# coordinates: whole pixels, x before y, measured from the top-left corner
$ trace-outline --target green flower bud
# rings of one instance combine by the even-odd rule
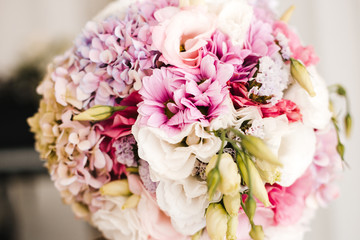
[[[207,175],[207,182],[208,190],[209,200],[211,201],[220,183],[220,173],[218,169],[219,168],[214,168],[210,170],[210,171]]]
[[[345,147],[341,142],[338,142],[337,149],[337,151],[342,159],[344,159]]]
[[[260,160],[266,161],[270,163],[279,166],[283,165],[279,162],[279,160],[278,159],[264,142],[263,140],[257,137],[249,135],[242,135],[241,138],[241,143],[242,147],[248,151],[249,153],[255,157]]]
[[[211,239],[212,240],[223,240],[226,235],[227,231],[227,228],[228,216],[225,210],[222,206],[221,204],[210,204],[206,211],[206,227],[208,234]]]
[[[258,225],[254,225],[251,230],[249,234],[253,240],[263,240],[265,237],[262,227],[263,226]]]
[[[223,202],[226,210],[229,215],[233,217],[238,216],[239,211],[241,204],[241,197],[239,192],[233,195],[224,195],[223,198]]]
[[[346,92],[345,88],[343,86],[339,85],[337,85],[337,88],[336,93],[340,96],[346,96],[347,93]]]
[[[236,234],[237,232],[238,225],[239,223],[238,216],[230,216],[228,219],[227,226],[226,239],[229,240],[236,240],[237,238]]]
[[[245,164],[241,158],[238,162],[241,173],[241,174],[245,182],[248,186],[252,192],[253,195],[264,204],[265,208],[271,205],[269,201],[268,194],[266,190],[265,185],[261,177],[252,160],[248,158],[245,158],[245,159],[247,166]]]
[[[290,59],[291,63],[291,73],[292,77],[296,80],[299,85],[306,90],[311,97],[312,97],[316,96],[309,74],[305,66],[299,61],[295,59],[292,58]]]
[[[345,117],[344,123],[345,121],[345,126],[346,136],[349,137],[350,137],[352,128],[352,118],[350,114],[351,113],[347,113]]]
[[[127,107],[125,106],[116,106],[116,107],[100,105],[96,105],[77,115],[73,117],[73,120],[78,121],[100,121],[105,120],[112,116],[114,112],[118,111],[123,110]]]
[[[106,196],[129,196],[131,193],[129,189],[128,179],[124,179],[122,180],[118,180],[112,181],[104,185],[100,188],[100,191],[101,195]]]
[[[206,174],[211,173],[211,171],[215,171],[212,169],[216,169],[218,170],[214,170],[218,172],[220,177],[220,181],[218,186],[218,190],[219,190],[224,194],[231,195],[239,193],[240,189],[240,185],[241,179],[237,166],[233,159],[233,158],[230,154],[226,153],[225,153],[221,155],[220,162],[219,162],[217,167],[216,167],[218,159],[218,155],[213,156],[208,165],[206,169]],[[208,186],[210,186],[209,181],[208,179]],[[213,192],[215,193],[216,188]],[[209,187],[209,191],[210,193],[210,189]]]
[[[288,23],[295,9],[295,6],[293,5],[289,7],[282,16],[281,15],[280,21],[287,23]]]
[[[81,218],[85,218],[89,216],[90,212],[87,206],[83,204],[78,202],[75,202],[71,204],[71,207],[76,216]]]
[[[192,234],[191,240],[200,240],[201,237],[203,232],[203,229],[202,229],[196,233],[193,235]]]
[[[252,196],[248,196],[245,202],[245,210],[248,217],[250,221],[251,222],[252,222],[256,211],[256,205],[257,205],[255,200]]]
[[[133,194],[135,195],[131,195],[125,202],[122,207],[122,210],[130,208],[136,208],[141,198],[141,196],[137,195]]]

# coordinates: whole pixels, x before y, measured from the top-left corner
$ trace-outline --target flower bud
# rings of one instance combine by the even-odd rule
[[[116,106],[116,107],[100,105],[96,105],[77,115],[73,117],[73,120],[78,121],[100,121],[105,120],[113,115],[113,113],[117,111],[123,110],[127,107],[125,106]]]
[[[136,208],[141,198],[141,196],[134,194],[135,195],[131,195],[125,202],[122,207],[122,210],[130,208]]]
[[[280,166],[282,165],[274,154],[264,142],[263,140],[257,137],[249,135],[242,135],[241,138],[241,144],[243,148],[247,150],[250,154],[260,160],[266,161],[270,163],[275,165]]]
[[[258,225],[254,225],[251,230],[249,234],[252,239],[255,240],[263,240],[265,238],[264,233],[262,227],[263,226]]]
[[[255,200],[252,196],[248,196],[245,202],[245,210],[248,217],[250,221],[251,222],[252,222],[256,211],[256,205],[257,205]]]
[[[241,178],[236,164],[233,159],[231,155],[227,153],[223,153],[221,157],[218,167],[218,171],[220,175],[220,180],[218,188],[224,194],[230,195],[237,194],[240,190],[240,186]],[[206,173],[207,173],[213,169],[211,168],[216,168],[216,162],[218,158],[218,155],[214,155],[216,156],[213,156],[208,165],[206,169]]]
[[[210,204],[206,212],[206,228],[209,236],[211,240],[223,240],[226,235],[227,231],[227,228],[228,216],[225,210],[222,206],[221,204]]]
[[[267,207],[271,205],[269,201],[268,194],[266,190],[265,186],[261,177],[253,162],[253,161],[248,158],[245,158],[246,163],[247,167],[246,166],[242,159],[239,159],[239,165],[242,176],[245,182],[251,190],[254,196],[263,203],[265,207]]]
[[[238,216],[230,216],[228,219],[227,225],[227,229],[226,238],[228,240],[236,240],[237,238],[236,234],[237,232],[238,225],[239,223]]]
[[[200,240],[201,237],[203,232],[203,229],[202,229],[196,233],[193,235],[192,234],[191,240]]]
[[[309,74],[305,66],[299,61],[295,59],[292,58],[290,59],[291,63],[291,73],[292,77],[296,80],[301,87],[306,90],[311,97],[312,97],[316,96]]]
[[[241,197],[239,192],[233,195],[224,195],[223,200],[224,205],[227,212],[230,216],[238,216],[239,211],[241,204]]]
[[[118,180],[112,181],[104,185],[100,188],[100,191],[101,195],[106,196],[104,195],[111,196],[127,196],[131,194],[129,187],[128,180],[126,179],[122,179],[124,180]]]
[[[349,137],[350,137],[352,128],[352,118],[350,114],[351,113],[347,113],[345,117],[344,123],[345,121],[345,126],[346,136]]]
[[[281,15],[280,21],[287,23],[288,23],[295,9],[295,6],[293,5],[289,7],[282,16]]]
[[[342,159],[344,160],[345,146],[340,142],[338,142],[338,144],[336,148],[337,148],[337,151]]]
[[[207,174],[207,182],[208,190],[209,200],[211,201],[219,185],[220,181],[220,173],[218,169],[219,168],[214,168],[210,170],[209,174]]]
[[[71,207],[76,216],[80,218],[87,218],[85,217],[89,216],[89,212],[90,214],[88,207],[83,204],[82,204],[78,202],[75,202],[71,204]]]

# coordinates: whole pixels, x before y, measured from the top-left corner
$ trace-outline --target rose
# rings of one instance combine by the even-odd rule
[[[321,78],[314,67],[306,68],[309,72],[316,96],[310,97],[306,91],[298,84],[294,84],[288,88],[285,93],[284,98],[290,100],[296,104],[300,109],[301,113],[303,116],[303,123],[308,126],[317,129],[323,129],[327,127],[330,122],[331,117],[331,113],[329,110],[329,99],[327,87],[324,80]]]
[[[181,233],[176,232],[174,228],[171,224],[170,218],[163,212],[160,209],[156,201],[155,196],[151,194],[145,189],[140,180],[136,175],[129,175],[128,178],[129,183],[129,187],[132,193],[136,194],[141,196],[140,200],[137,206],[137,212],[142,226],[149,238],[154,240],[171,239],[184,240],[188,238],[180,234]]]
[[[210,11],[213,11],[217,16],[217,28],[221,31],[229,36],[233,44],[242,47],[245,40],[247,36],[250,25],[253,18],[253,10],[251,6],[244,0],[229,0],[225,1],[214,1],[209,4]]]
[[[196,158],[203,162],[207,163],[214,154],[219,150],[221,142],[220,139],[209,133],[202,127],[200,123],[194,123],[176,135],[169,137],[166,131],[157,128],[153,128],[145,126],[139,126],[138,120],[134,126],[133,125],[132,131],[138,143],[139,149],[138,153],[141,158],[148,162],[152,173],[153,180],[158,181],[162,179],[168,179],[177,180],[184,179],[190,175],[193,169]]]
[[[183,180],[179,180],[175,181],[171,180],[162,180],[157,187],[156,196],[160,208],[168,214],[171,218],[172,223],[175,229],[181,233],[187,235],[193,235],[201,229],[205,227],[206,223],[205,218],[205,210],[209,204],[207,192],[207,185],[205,181],[199,181],[194,177],[189,177]]]
[[[125,197],[107,197],[101,209],[93,213],[92,218],[92,223],[103,233],[105,237],[109,239],[120,240],[124,239],[135,240],[146,240],[147,237],[141,226],[139,217],[135,208],[129,208],[122,211],[122,207],[125,202],[127,198]]]
[[[153,43],[153,48],[160,51],[163,55],[164,61],[172,65],[183,68],[195,68],[199,66],[202,57],[201,50],[207,43],[215,29],[214,18],[210,15],[197,8],[186,10],[180,10],[179,8],[171,7],[166,7],[155,12],[155,17],[159,24],[153,28],[153,33],[152,37]]]

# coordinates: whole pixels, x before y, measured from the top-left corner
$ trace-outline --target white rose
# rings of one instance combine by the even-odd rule
[[[313,129],[299,122],[288,124],[286,117],[284,115],[276,118],[267,118],[263,119],[264,127],[264,133],[265,135],[264,140],[267,144],[278,157],[279,161],[284,165],[280,168],[281,180],[276,182],[282,186],[291,186],[296,180],[302,176],[312,162],[315,153],[316,137]]]
[[[205,211],[209,204],[207,192],[207,183],[204,181],[199,181],[194,177],[190,177],[179,181],[165,180],[161,181],[157,188],[156,194],[159,207],[171,217],[172,224],[177,231],[185,235],[192,235],[201,229],[206,226]]]
[[[92,221],[93,225],[99,229],[104,235],[107,239],[120,240],[126,239],[129,240],[147,240],[147,235],[143,231],[136,209],[134,208],[122,210],[122,207],[125,202],[127,198],[125,197],[107,197],[103,207],[92,215]]]
[[[161,129],[144,126],[139,126],[137,123],[133,126],[132,131],[138,143],[139,150],[138,151],[140,157],[149,163],[153,179],[157,181],[164,178],[166,179],[179,180],[188,177],[192,172],[196,158],[203,162],[207,163],[210,159],[219,149],[221,144],[221,140],[205,131],[199,123],[194,123],[177,135],[169,137],[167,133]]]
[[[317,129],[323,129],[327,127],[331,119],[331,113],[329,110],[329,96],[327,88],[325,82],[319,75],[314,67],[309,67],[308,69],[314,89],[316,96],[311,98],[308,93],[298,84],[294,84],[288,88],[288,89],[285,93],[284,98],[292,101],[297,104],[300,109],[303,116],[303,123],[308,126]]]
[[[208,0],[207,2],[209,6],[209,11],[215,13],[218,17],[217,21],[217,25],[218,29],[229,36],[233,44],[242,46],[247,36],[247,32],[250,26],[253,16],[253,11],[252,7],[248,4],[246,0],[233,0],[211,1]]]

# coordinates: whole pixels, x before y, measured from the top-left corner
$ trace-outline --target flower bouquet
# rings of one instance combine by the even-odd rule
[[[36,139],[36,145],[64,202],[70,205],[77,217],[85,219],[100,230],[107,239],[162,239],[301,239],[316,208],[325,205],[339,194],[334,181],[342,170],[344,146],[340,141],[338,120],[329,109],[329,90],[315,68],[318,59],[312,47],[304,46],[287,22],[291,14],[291,8],[280,19],[273,13],[271,1],[225,0],[142,0],[138,1],[123,0],[115,2],[87,24],[70,49],[62,56],[55,58],[37,92],[43,96],[38,112],[28,120]],[[338,95],[346,97],[344,88],[338,85],[333,88]],[[347,113],[344,124],[350,130],[351,118]]]

